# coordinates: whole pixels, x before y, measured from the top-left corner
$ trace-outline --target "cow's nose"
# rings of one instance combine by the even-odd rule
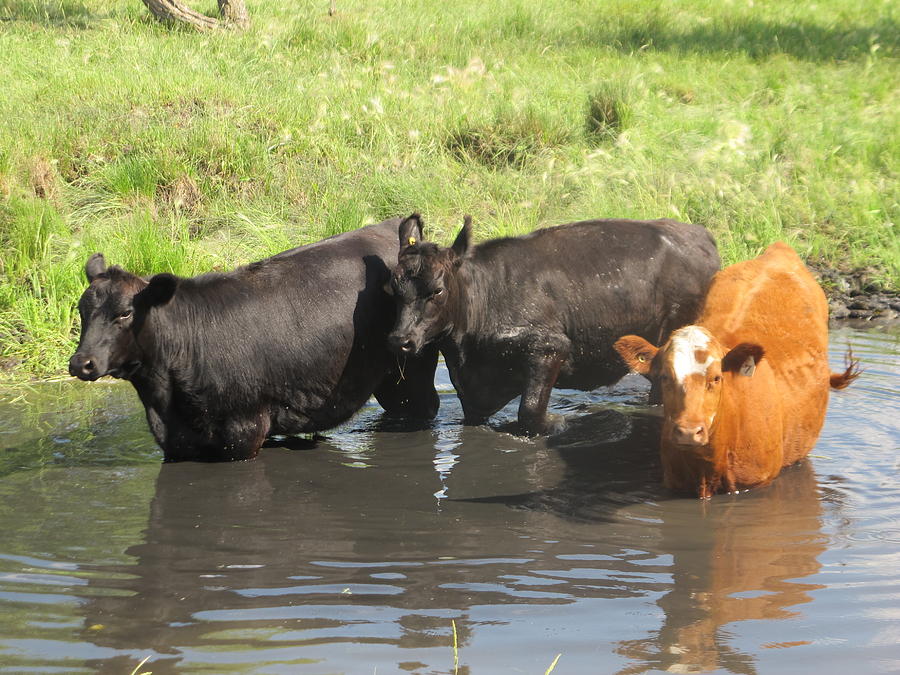
[[[702,445],[706,444],[708,437],[705,425],[690,424],[688,425],[675,425],[673,431],[673,436],[676,443],[682,445]]]
[[[392,335],[388,337],[389,346],[395,351],[407,355],[413,354],[415,351],[415,341],[411,338],[399,335]]]
[[[95,376],[97,369],[95,362],[91,358],[76,354],[70,359],[69,368],[70,374],[81,379],[89,379]]]

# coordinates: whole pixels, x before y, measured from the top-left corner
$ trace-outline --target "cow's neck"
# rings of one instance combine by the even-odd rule
[[[173,373],[185,372],[194,358],[195,346],[189,329],[191,325],[190,317],[179,318],[180,308],[176,298],[165,306],[152,308],[148,313],[137,337],[137,343],[141,351],[141,367],[132,379],[136,388],[141,387],[147,389],[171,388],[177,378],[173,378]]]
[[[482,329],[484,324],[484,312],[480,310],[485,306],[487,285],[485,281],[483,272],[475,261],[466,260],[451,277],[451,282],[453,286],[450,291],[454,300],[449,310],[447,338],[458,346],[461,346],[466,336],[479,333]]]
[[[760,363],[752,377],[735,375],[725,382],[715,422],[711,429],[710,440],[713,462],[722,478],[725,490],[738,490],[748,486],[767,483],[779,473],[783,461],[782,416],[780,402],[771,399],[771,372],[766,363]]]

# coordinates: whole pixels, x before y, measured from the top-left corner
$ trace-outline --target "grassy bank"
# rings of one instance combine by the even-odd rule
[[[895,225],[900,215],[900,89],[897,81],[900,27],[890,0],[792,2],[617,0],[600,4],[581,0],[533,3],[337,1],[337,16],[327,16],[327,2],[249,1],[253,25],[247,33],[203,35],[156,25],[138,0],[0,0],[0,273],[0,360],[9,379],[61,373],[74,345],[83,262],[93,250],[139,273],[170,271],[184,275],[243,263],[371,221],[419,210],[433,238],[445,241],[470,212],[480,238],[528,231],[537,226],[593,217],[673,217],[705,224],[715,232],[726,263],[753,256],[774,239],[786,239],[808,258],[872,268],[888,286],[900,286],[900,246]]]

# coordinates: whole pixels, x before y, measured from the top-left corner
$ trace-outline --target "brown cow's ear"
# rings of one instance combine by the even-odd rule
[[[95,253],[88,258],[85,267],[85,273],[89,283],[93,282],[97,278],[106,272],[107,268],[104,257],[101,253]]]
[[[645,376],[649,374],[652,361],[658,353],[658,348],[654,346],[642,337],[635,335],[629,335],[621,338],[614,343],[614,348],[626,364],[632,371]]]
[[[464,223],[461,229],[451,247],[452,251],[455,253],[458,260],[465,258],[470,248],[472,236],[471,232],[472,228],[472,219],[470,215],[464,216]]]
[[[162,305],[168,303],[175,293],[178,285],[178,278],[172,274],[162,273],[154,276],[150,279],[146,287],[135,296],[135,304],[139,303],[147,307]]]
[[[417,213],[413,213],[402,221],[399,226],[399,239],[401,251],[406,248],[420,243],[423,239],[423,222],[421,216]]]
[[[738,374],[749,377],[753,375],[757,365],[764,356],[764,350],[762,346],[752,343],[741,343],[729,351],[722,359],[722,371]]]

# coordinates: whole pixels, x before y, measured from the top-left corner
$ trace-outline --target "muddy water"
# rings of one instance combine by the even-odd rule
[[[67,382],[4,395],[0,410],[0,673],[129,673],[147,656],[142,673],[544,673],[560,653],[554,673],[805,673],[900,672],[900,328],[861,331],[844,328],[832,333],[832,367],[837,368],[849,340],[867,372],[849,391],[833,395],[825,428],[812,458],[785,472],[770,488],[704,502],[673,497],[660,489],[656,452],[659,412],[646,406],[646,385],[632,377],[611,391],[558,394],[552,405],[571,419],[566,433],[532,442],[502,432],[515,408],[505,410],[494,428],[465,428],[444,372],[441,415],[433,425],[415,431],[395,428],[372,407],[319,443],[296,449],[268,448],[253,463],[163,465],[129,386]]]

